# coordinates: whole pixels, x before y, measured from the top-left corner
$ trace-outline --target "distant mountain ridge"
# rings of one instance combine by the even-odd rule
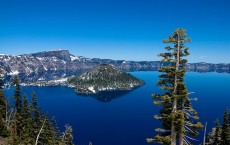
[[[136,61],[116,60],[108,59],[92,58],[92,59],[81,56],[75,56],[70,54],[68,50],[51,50],[53,51],[48,51],[29,54],[17,55],[12,55],[0,54],[0,75],[8,80],[14,75],[19,75],[22,82],[29,82],[43,80],[49,80],[76,75],[89,69],[100,64],[112,64],[117,68],[124,71],[155,71],[162,66],[169,65],[168,63],[163,63],[159,61]],[[217,64],[205,63],[190,63],[186,66],[188,71],[204,72],[221,72],[230,73],[230,64]]]

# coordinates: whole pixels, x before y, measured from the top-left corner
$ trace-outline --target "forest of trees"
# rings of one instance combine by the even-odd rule
[[[38,106],[37,97],[35,93],[32,94],[32,100],[28,102],[28,99],[26,95],[21,96],[21,90],[19,81],[18,77],[14,77],[13,84],[15,88],[13,98],[7,98],[4,96],[3,83],[3,79],[0,79],[0,144],[3,145],[73,145],[72,127],[68,125],[65,126],[65,132],[60,132],[55,117],[50,118],[48,113],[44,114],[43,115],[42,108]]]
[[[217,119],[216,122],[216,127],[214,128],[213,129],[209,134],[207,138],[206,144],[209,145],[230,145],[230,114],[228,110],[227,109],[224,113],[223,117],[223,121],[221,125]]]

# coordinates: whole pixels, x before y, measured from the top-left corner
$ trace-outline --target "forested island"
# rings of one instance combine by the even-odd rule
[[[140,80],[137,78],[128,73],[119,70],[112,65],[107,64],[103,64],[95,67],[86,72],[81,74],[78,76],[68,79],[68,85],[75,86],[75,91],[78,93],[94,94],[103,91],[122,90],[130,90],[137,87],[144,85],[144,81]]]

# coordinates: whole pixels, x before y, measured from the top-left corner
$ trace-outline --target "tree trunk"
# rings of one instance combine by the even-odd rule
[[[179,133],[179,145],[183,145],[183,141],[184,135],[183,133]],[[185,101],[183,99],[182,101],[181,110],[185,109],[184,108]],[[185,121],[184,120],[184,122],[185,122]]]
[[[173,118],[172,122],[171,131],[171,145],[176,145],[176,139],[177,133],[175,129],[174,120]],[[176,113],[177,101],[175,98],[173,101],[173,109],[172,113],[175,114]]]
[[[179,133],[179,145],[183,145],[183,141],[184,135],[183,133]]]
[[[180,56],[180,36],[178,33],[178,35],[177,46],[178,44],[177,49],[176,64],[175,71],[177,72],[179,70]],[[175,129],[175,125],[174,123],[175,119],[174,121],[175,117],[172,121],[171,132],[171,145],[176,145],[176,141],[177,133]],[[173,100],[172,110],[172,114],[175,115],[177,112],[177,98],[174,98]],[[176,73],[175,75],[174,86],[173,97],[175,97],[177,94],[177,81],[178,77]]]

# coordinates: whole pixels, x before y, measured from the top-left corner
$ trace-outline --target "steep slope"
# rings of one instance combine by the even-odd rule
[[[76,88],[76,92],[81,93],[85,93],[89,94],[93,93],[97,93],[101,91],[116,90],[130,90],[136,87],[140,86],[144,84],[144,82],[133,76],[128,73],[126,73],[117,69],[112,65],[107,64],[104,64],[97,66],[86,72],[76,77],[71,78],[67,81],[70,85],[74,85]]]
[[[65,50],[54,50],[52,51],[42,52],[31,54],[27,54],[15,56],[11,55],[3,55],[5,54],[0,55],[0,59],[1,71],[2,73],[5,77],[10,79],[11,76],[15,75],[19,75],[21,82],[29,82],[45,80],[50,80],[66,76],[69,76],[77,74],[88,68],[83,62],[80,57],[76,57],[70,54],[69,51]]]
[[[124,71],[155,71],[162,67],[169,64],[156,61],[131,61],[119,60],[103,59],[95,58],[91,59],[80,56],[75,56],[70,54],[68,50],[54,50],[50,51],[42,52],[30,54],[17,55],[17,56],[12,55],[0,54],[0,75],[4,77],[6,81],[11,79],[12,75],[19,75],[21,82],[30,82],[43,81],[47,81],[55,79],[59,79],[63,77],[69,77],[83,72],[98,65],[103,64],[112,64],[117,68]],[[192,63],[187,65],[188,71],[209,72],[225,72],[230,73],[230,64],[221,64],[199,63]]]

